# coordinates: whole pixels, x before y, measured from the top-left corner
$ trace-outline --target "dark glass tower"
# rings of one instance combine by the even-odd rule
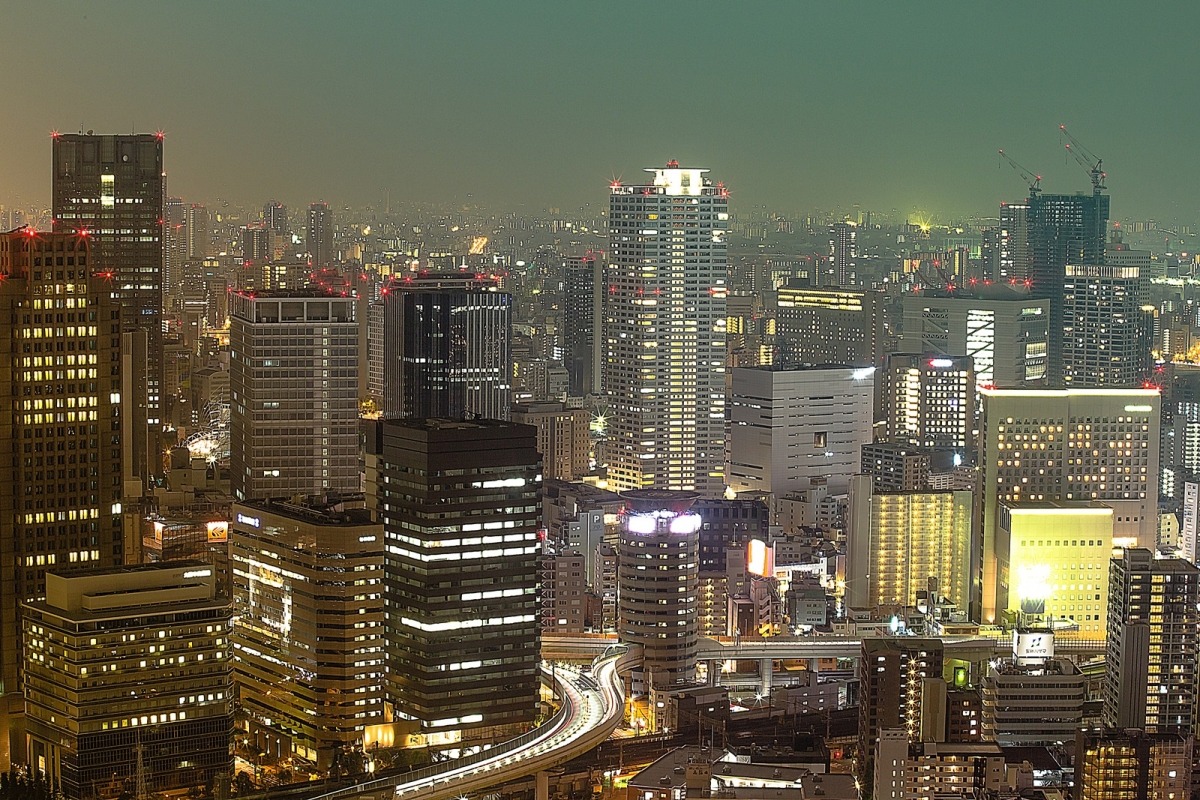
[[[508,419],[511,396],[511,328],[512,296],[497,290],[493,283],[455,272],[393,281],[382,293],[380,364],[382,411],[386,418],[424,418],[431,417]]]
[[[597,323],[603,319],[601,286],[603,279],[603,260],[590,253],[583,257],[566,259],[564,281],[563,313],[564,317],[562,328],[566,363],[569,376],[569,388],[571,396],[582,396],[601,393],[602,349],[603,341],[597,330]]]
[[[1028,199],[1028,245],[1033,296],[1050,300],[1048,364],[1047,375],[1052,386],[1060,386],[1063,380],[1063,342],[1066,269],[1068,264],[1104,264],[1106,232],[1109,215],[1110,197],[1097,193],[1092,194],[1060,195],[1039,194]]]

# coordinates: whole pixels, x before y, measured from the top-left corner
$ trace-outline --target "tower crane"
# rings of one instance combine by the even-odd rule
[[[1065,125],[1060,124],[1059,129],[1062,135],[1066,137],[1068,142],[1065,147],[1066,151],[1088,172],[1093,188],[1093,194],[1097,194],[1106,189],[1104,181],[1107,176],[1102,167],[1102,160],[1083,145],[1067,130]]]
[[[1000,157],[1006,161],[1027,183],[1030,197],[1036,197],[1041,191],[1040,186],[1041,176],[1031,172],[1025,168],[1013,159],[1001,148],[998,152]]]

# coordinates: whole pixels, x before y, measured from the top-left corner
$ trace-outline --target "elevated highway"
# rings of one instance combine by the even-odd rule
[[[560,709],[544,724],[522,735],[475,754],[414,771],[308,796],[308,800],[391,800],[395,798],[420,798],[424,800],[449,800],[537,773],[585,754],[607,739],[622,721],[624,712],[624,674],[641,662],[640,649],[611,644],[593,662],[590,674],[560,666],[550,672],[562,701]]]

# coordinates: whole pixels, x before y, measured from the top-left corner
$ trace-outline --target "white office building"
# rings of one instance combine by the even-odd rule
[[[875,369],[838,366],[788,368],[768,367],[732,369],[731,428],[727,470],[729,485],[737,492],[771,492],[776,498],[809,489],[816,479],[825,478],[830,493],[846,492],[850,477],[860,470],[861,446],[872,442],[872,415]]]

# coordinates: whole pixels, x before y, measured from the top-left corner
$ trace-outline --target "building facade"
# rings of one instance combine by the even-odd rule
[[[674,160],[664,168],[650,169],[652,181],[640,186],[613,185],[610,189],[608,261],[606,267],[604,388],[609,404],[606,447],[609,485],[619,491],[646,488],[698,491],[707,496],[719,496],[724,492],[723,457],[724,453],[728,191],[705,177],[706,169],[682,168]]]
[[[318,202],[310,205],[307,220],[305,245],[311,267],[318,268],[332,266],[337,260],[334,244],[334,215],[328,203]]]
[[[462,418],[509,419],[512,392],[512,295],[498,290],[494,280],[477,280],[473,274],[452,273],[419,275],[391,281],[382,291],[377,319],[378,329],[371,342],[372,373],[380,381],[370,392],[379,395],[382,414],[388,418]]]
[[[1082,265],[1068,264],[1063,285],[1063,383],[1070,387],[1139,386],[1148,375],[1150,364],[1150,342],[1145,335],[1142,312],[1148,281],[1137,266]]]
[[[569,375],[569,391],[572,396],[578,397],[601,394],[604,359],[603,323],[604,319],[604,260],[601,254],[589,254],[583,257],[565,258],[562,333],[565,365]]]
[[[158,792],[202,786],[232,771],[233,703],[230,644],[231,622],[229,601],[217,597],[214,569],[202,561],[185,561],[162,565],[84,569],[46,575],[46,598],[26,604],[23,624],[26,673],[28,763],[58,785],[67,798],[93,797],[111,784],[113,779],[134,781],[141,761],[147,790]]]
[[[734,368],[730,404],[731,429],[727,470],[728,485],[738,492],[772,493],[776,498],[809,488],[815,480],[825,479],[831,492],[845,491],[850,477],[859,470],[862,445],[872,442],[872,414],[874,390],[874,369],[830,366],[790,368],[772,367]]]
[[[1105,672],[1103,721],[1106,726],[1123,729],[1135,728],[1150,733],[1174,733],[1189,737],[1194,733],[1196,718],[1196,651],[1200,643],[1198,602],[1200,598],[1200,568],[1179,558],[1157,558],[1152,550],[1129,547],[1111,561],[1106,662],[1114,665]]]
[[[538,450],[543,456],[544,480],[578,481],[589,472],[590,464],[590,442],[589,427],[591,420],[591,412],[581,408],[568,408],[561,402],[532,402],[515,404],[512,409],[510,417],[513,422],[530,425],[537,429]]]
[[[358,455],[358,333],[354,299],[308,290],[271,292],[237,292],[231,296],[230,381],[231,482],[236,500],[251,500],[321,494],[326,492],[355,493],[361,489]]]
[[[481,732],[507,730],[534,721],[539,704],[539,551],[541,463],[533,427],[503,421],[426,419],[378,421],[368,428],[367,450],[378,454],[378,482],[373,488],[385,534],[386,632],[390,701],[396,719],[412,723],[429,744],[458,741]]]
[[[55,134],[53,144],[52,212],[55,232],[88,231],[95,270],[107,276],[106,285],[120,309],[122,329],[127,335],[122,373],[126,380],[121,399],[128,454],[123,464],[127,477],[145,482],[162,471],[160,438],[162,429],[163,274],[164,170],[162,134],[96,135],[88,134]]]
[[[384,719],[383,530],[364,509],[346,511],[333,507],[276,502],[234,503],[229,544],[233,578],[235,676],[242,711],[249,717],[249,733],[257,749],[277,759],[301,758],[327,771],[339,749],[346,752],[368,746],[368,729]]]
[[[905,295],[903,299],[903,336],[900,343],[900,352],[928,352],[948,356],[967,356],[971,358],[977,387],[1018,388],[1036,388],[1045,385],[1046,377],[1049,300],[1032,298],[1022,282],[1020,288],[1007,285],[985,287],[973,294],[928,292]]]
[[[983,414],[980,422],[983,508],[982,527],[981,622],[992,623],[1006,606],[1011,577],[1003,563],[1003,541],[996,540],[1001,504],[1031,501],[1098,501],[1113,508],[1115,545],[1156,544],[1157,520],[1160,397],[1157,389],[1140,389],[981,390]]]
[[[0,457],[9,469],[0,485],[0,558],[10,570],[0,585],[0,670],[4,731],[14,730],[22,712],[20,604],[44,596],[46,570],[77,565],[115,566],[137,551],[137,543],[125,540],[122,527],[123,436],[120,375],[121,335],[120,309],[110,290],[110,280],[92,262],[91,237],[69,233],[39,233],[27,228],[0,235],[0,340],[6,379],[0,383],[0,406],[6,409],[0,442]],[[0,735],[0,757],[11,753],[7,732]],[[11,751],[18,760],[24,743],[13,741]]]
[[[883,410],[887,440],[916,446],[952,450],[966,462],[974,448],[974,428],[976,405],[976,384],[971,358],[967,356],[947,356],[934,353],[925,354],[897,353],[888,355],[880,379],[883,384]]]
[[[621,493],[626,505],[621,514],[621,529],[618,548],[618,631],[622,641],[643,646],[644,683],[657,689],[695,681],[699,637],[697,609],[700,516],[691,510],[698,493],[647,489]]]
[[[880,364],[884,334],[884,316],[879,294],[868,290],[812,288],[790,281],[778,289],[776,299],[777,340],[780,351],[780,363],[817,365],[826,364],[848,364],[861,367]]]

